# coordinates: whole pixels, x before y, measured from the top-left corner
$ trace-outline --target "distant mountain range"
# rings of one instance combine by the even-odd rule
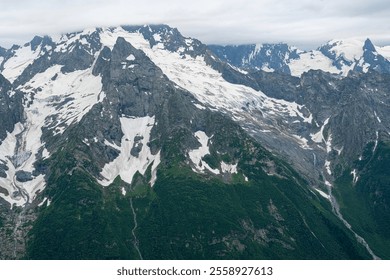
[[[320,70],[331,73],[346,76],[350,70],[358,72],[365,73],[371,70],[383,73],[390,73],[390,46],[380,47],[374,46],[369,39],[362,41],[354,39],[347,40],[333,40],[315,50],[304,51],[286,44],[258,44],[230,46],[226,46],[210,45],[209,48],[221,59],[226,61],[236,67],[249,70],[261,70],[269,72],[275,71],[290,74],[294,76],[299,76],[310,70]]]

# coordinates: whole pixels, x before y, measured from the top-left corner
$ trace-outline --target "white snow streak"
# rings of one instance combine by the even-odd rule
[[[157,168],[161,161],[160,156],[160,151],[159,153],[155,155],[155,156],[151,170],[151,176],[150,185],[153,187],[157,179]]]
[[[353,175],[353,184],[354,184],[358,181],[359,177],[357,175],[357,170],[355,169],[351,171],[351,175]]]
[[[327,153],[330,153],[332,150],[332,134],[329,134],[328,139],[325,144],[326,144],[326,149]]]
[[[376,137],[375,144],[373,148],[373,152],[375,152],[378,144],[379,134],[378,130],[377,132],[376,130]]]
[[[322,196],[328,200],[330,201],[330,196],[324,192],[316,188],[314,188],[315,190],[316,191]]]
[[[380,118],[378,116],[375,110],[374,113],[374,114],[378,122],[381,123],[382,122]]]
[[[43,206],[46,201],[47,201],[47,197],[46,196],[42,202],[38,204],[38,208],[39,207]]]
[[[326,159],[325,164],[324,166],[326,170],[329,175],[333,175],[332,174],[330,167],[331,162],[327,160]]]

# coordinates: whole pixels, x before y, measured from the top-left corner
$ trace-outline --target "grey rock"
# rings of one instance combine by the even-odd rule
[[[23,111],[22,100],[23,96],[22,93],[17,90],[14,90],[8,80],[6,80],[0,73],[0,124],[1,122],[0,129],[0,144],[6,136],[7,132],[12,132],[16,123],[21,121],[23,117]]]
[[[15,174],[17,181],[21,182],[25,182],[30,181],[33,179],[32,173],[31,172],[27,172],[22,170],[20,170],[15,173]]]

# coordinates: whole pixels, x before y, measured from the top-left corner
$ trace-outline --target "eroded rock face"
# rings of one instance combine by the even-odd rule
[[[8,80],[6,80],[0,73],[0,124],[1,122],[0,129],[0,143],[6,136],[8,132],[12,132],[16,123],[21,121],[23,116],[22,99],[22,94],[18,91],[13,88]]]

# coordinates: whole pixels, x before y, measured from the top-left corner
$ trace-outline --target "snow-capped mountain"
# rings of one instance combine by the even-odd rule
[[[248,70],[262,70],[268,72],[276,71],[293,75],[298,77],[310,70],[320,70],[334,74],[346,76],[350,70],[362,73],[366,73],[370,70],[376,71],[382,73],[390,73],[390,60],[388,46],[382,47],[374,46],[370,40],[363,41],[355,39],[347,39],[345,40],[333,40],[320,47],[316,50],[305,51],[283,44],[266,44],[227,46],[210,45],[210,49],[216,53],[220,59],[224,60],[236,67]]]
[[[0,50],[0,119],[0,250],[1,258],[256,258],[368,258],[387,257],[386,238],[379,232],[380,239],[372,240],[356,221],[348,208],[340,209],[338,201],[350,206],[338,179],[364,189],[373,163],[379,160],[377,154],[385,150],[389,136],[387,60],[381,60],[387,49],[379,49],[366,42],[362,52],[353,53],[344,43],[341,48],[336,41],[314,53],[338,62],[332,67],[362,69],[343,78],[320,71],[301,72],[300,77],[271,72],[243,71],[235,62],[263,69],[261,57],[266,56],[267,70],[278,69],[288,72],[303,66],[292,67],[292,61],[301,61],[306,53],[282,44],[241,47],[241,53],[252,53],[246,57],[217,58],[223,54],[195,39],[182,36],[177,29],[163,25],[88,29],[56,37],[36,37],[25,45]],[[362,205],[369,207],[372,202],[386,210],[387,202],[375,200]],[[370,193],[387,195],[381,183]],[[368,212],[369,219],[376,225],[379,214]],[[380,217],[387,217],[388,211],[382,210]],[[371,66],[374,71],[366,73]]]
[[[247,123],[251,106],[263,112],[262,118],[266,119],[268,115],[310,123],[312,119],[311,113],[297,103],[270,98],[260,91],[244,86],[227,82],[218,71],[206,63],[207,59],[216,60],[198,41],[182,37],[176,30],[158,26],[155,31],[147,27],[125,27],[91,30],[65,35],[55,41],[47,37],[40,39],[36,37],[32,42],[22,47],[13,47],[12,54],[4,61],[2,75],[14,84],[15,89],[25,92],[24,101],[25,124],[16,124],[13,132],[9,130],[6,140],[14,143],[17,135],[23,134],[26,142],[23,146],[25,150],[20,151],[22,159],[30,160],[28,167],[24,165],[17,167],[9,160],[15,148],[10,144],[6,146],[11,148],[3,153],[3,161],[16,167],[14,171],[11,167],[7,177],[9,181],[3,183],[11,195],[15,191],[9,188],[16,173],[29,174],[34,171],[33,164],[37,161],[36,154],[49,155],[45,143],[41,141],[43,132],[50,136],[61,135],[72,124],[78,123],[94,105],[103,101],[106,95],[103,85],[104,72],[96,76],[93,72],[104,71],[105,61],[112,61],[109,56],[119,37],[130,43],[137,49],[141,51],[162,70],[165,75],[179,87],[192,93],[204,105],[195,105],[200,109],[205,109],[204,104],[227,114],[233,114],[234,119]],[[132,53],[122,61],[118,62],[117,68],[132,75],[138,69],[136,59]],[[34,197],[34,193],[41,191],[43,184],[41,175],[39,180],[31,186],[23,198],[15,197],[14,202],[24,204]],[[262,124],[258,129],[268,129],[270,124]],[[111,174],[112,179],[119,174]],[[133,179],[131,175],[128,184]],[[35,135],[24,134],[29,132]],[[261,121],[256,118],[255,122]]]

